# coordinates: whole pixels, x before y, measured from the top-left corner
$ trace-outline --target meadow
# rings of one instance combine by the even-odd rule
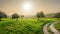
[[[55,28],[59,31],[60,31],[60,23],[56,23],[58,24],[55,24]]]
[[[28,19],[25,18],[21,19],[23,18],[18,19],[18,21],[15,20],[10,18],[2,18],[2,21],[0,21],[0,34],[45,34],[43,32],[43,28],[44,24],[55,21],[57,19],[53,18],[40,18],[38,21],[35,17],[34,19],[32,18],[26,18]]]
[[[57,19],[57,24],[55,24],[55,28],[60,31],[60,18]]]

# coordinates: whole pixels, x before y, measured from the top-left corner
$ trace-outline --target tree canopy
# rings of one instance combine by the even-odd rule
[[[1,22],[1,18],[7,18],[7,16],[4,12],[0,11],[0,20]]]
[[[38,12],[36,16],[39,18],[41,18],[45,17],[43,12]]]
[[[18,18],[19,18],[19,15],[16,13],[12,15],[12,17],[13,19]]]

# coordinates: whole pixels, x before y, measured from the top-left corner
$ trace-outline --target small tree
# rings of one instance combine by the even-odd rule
[[[39,21],[39,18],[41,18],[45,17],[43,12],[38,12],[40,13],[36,13],[38,14],[36,15]]]
[[[16,12],[15,14],[12,15],[12,19],[14,19],[18,20],[19,16]]]
[[[21,15],[21,18],[25,17],[23,16],[25,15]]]
[[[7,18],[7,15],[1,11],[0,12],[0,20],[1,22],[1,18]]]

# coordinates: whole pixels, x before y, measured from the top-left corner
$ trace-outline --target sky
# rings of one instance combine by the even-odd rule
[[[11,14],[16,13],[20,15],[34,15],[38,12],[39,12],[43,11],[45,15],[46,14],[53,13],[60,12],[60,0],[0,0],[0,9],[1,11],[6,13],[8,15],[13,15]]]

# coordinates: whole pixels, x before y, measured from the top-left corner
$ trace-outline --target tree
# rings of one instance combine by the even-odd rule
[[[56,13],[54,16],[54,18],[60,18],[60,13]]]
[[[7,18],[7,15],[1,11],[0,12],[0,20],[1,22],[1,18]]]
[[[21,18],[25,17],[23,16],[25,15],[21,15]]]
[[[16,12],[15,14],[12,15],[12,19],[14,19],[18,20],[19,16]]]
[[[56,13],[53,17],[58,19],[55,21],[59,21],[60,15],[60,13]]]
[[[41,18],[45,17],[43,12],[38,12],[40,13],[36,13],[38,14],[36,15],[39,21],[39,18]]]

